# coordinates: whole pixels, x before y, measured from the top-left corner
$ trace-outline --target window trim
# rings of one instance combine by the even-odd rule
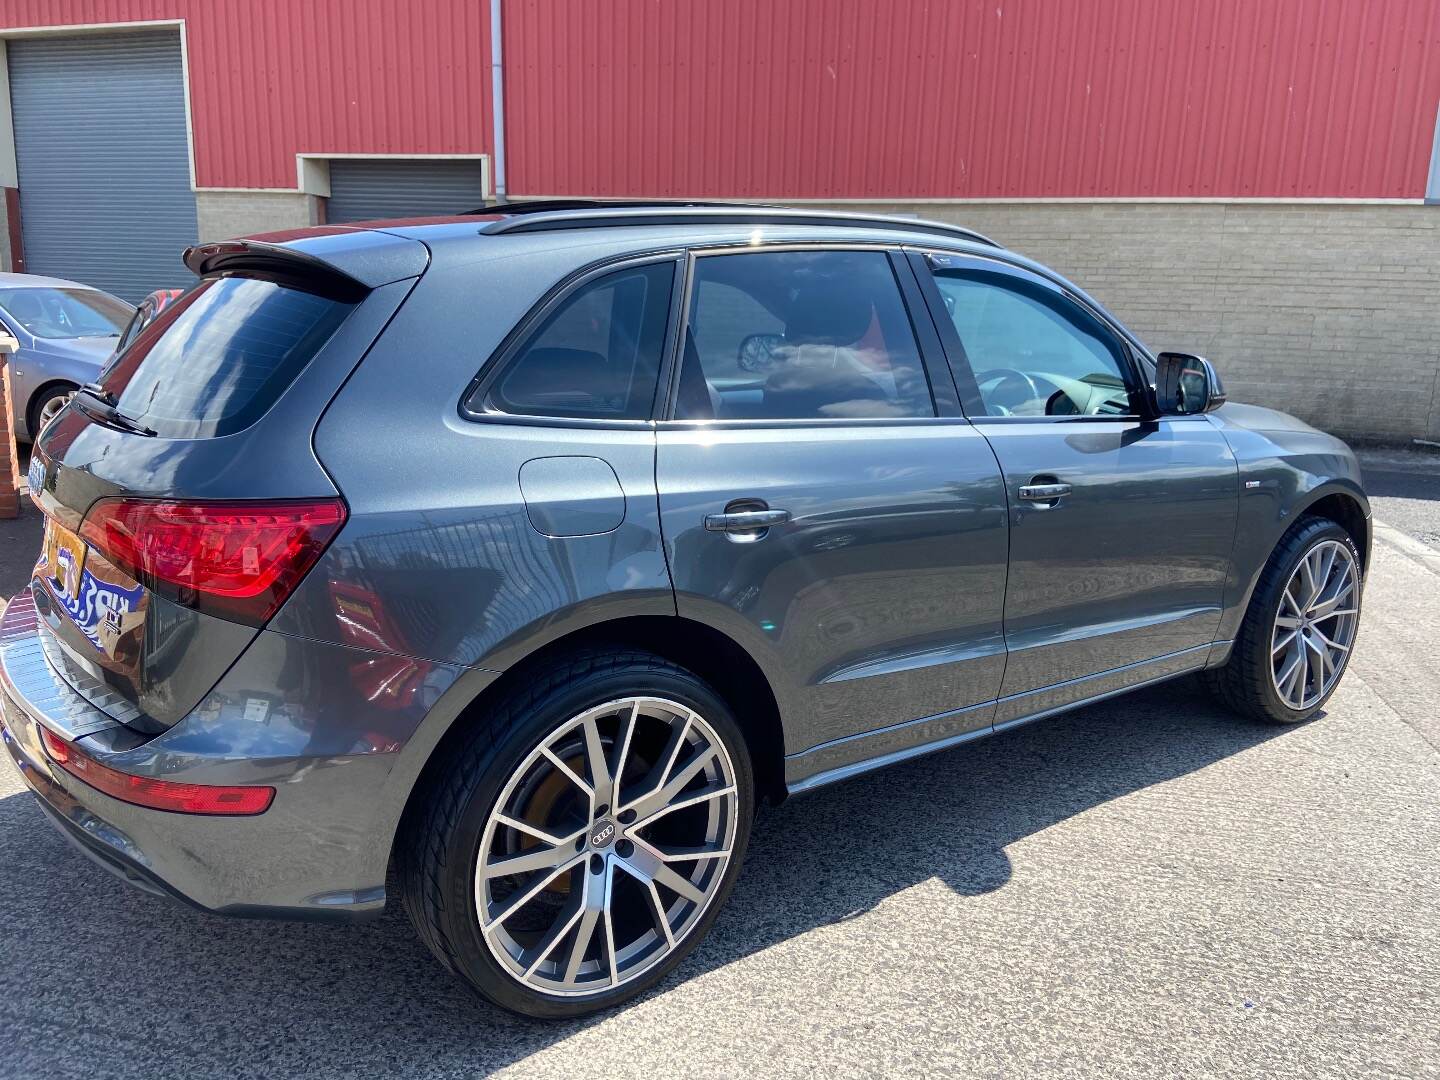
[[[901,245],[892,242],[840,241],[757,241],[747,244],[722,243],[710,246],[697,245],[686,249],[684,287],[678,319],[660,379],[665,391],[663,407],[656,410],[657,424],[666,429],[744,430],[783,427],[879,426],[969,423],[961,411],[952,376],[939,339],[932,334],[927,338],[922,317],[928,315],[921,293],[907,288],[905,254]],[[684,338],[688,331],[697,260],[711,256],[772,254],[793,251],[853,251],[880,252],[886,254],[927,382],[934,415],[918,417],[853,417],[682,419],[675,416]],[[909,284],[914,287],[913,270]]]
[[[586,265],[568,275],[549,290],[512,329],[481,366],[460,396],[458,410],[461,418],[469,422],[598,429],[647,429],[653,426],[666,376],[666,367],[675,338],[678,305],[686,262],[684,252],[673,247],[659,252],[632,253]],[[493,385],[548,318],[582,289],[598,278],[634,267],[667,263],[673,266],[671,293],[656,385],[647,416],[639,419],[553,416],[510,413],[499,410],[478,408],[471,403],[483,401]]]
[[[1153,390],[1138,359],[1142,350],[1134,338],[1101,309],[1061,281],[1029,267],[1000,258],[938,248],[907,247],[906,251],[946,352],[966,415],[975,423],[1068,423],[1097,421],[1134,423],[1156,421],[1161,417],[1154,403]],[[1132,401],[1139,399],[1145,407],[1141,413],[1059,416],[991,416],[986,413],[972,365],[941,297],[929,261],[931,255],[954,260],[957,266],[983,270],[1044,286],[1078,306],[1111,333],[1121,346],[1123,373]]]

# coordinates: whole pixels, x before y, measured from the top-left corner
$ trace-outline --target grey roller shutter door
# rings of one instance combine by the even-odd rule
[[[22,242],[27,272],[79,280],[135,303],[156,288],[184,286],[194,280],[181,261],[181,251],[197,239],[196,203],[191,187],[181,46],[178,32],[165,30],[9,41],[7,50],[18,172]]]
[[[332,224],[372,219],[454,214],[481,207],[484,201],[484,164],[478,160],[336,160],[330,162],[330,195],[326,209],[326,220]]]

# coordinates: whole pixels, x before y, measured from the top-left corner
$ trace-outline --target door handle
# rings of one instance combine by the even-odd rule
[[[1042,509],[1054,505],[1062,498],[1070,494],[1073,488],[1069,483],[1052,482],[1050,483],[1035,483],[1021,486],[1018,493],[1019,499],[1042,504]]]
[[[760,509],[705,515],[704,527],[707,531],[726,533],[734,540],[744,542],[762,538],[769,528],[789,523],[791,516],[789,511],[781,509]]]

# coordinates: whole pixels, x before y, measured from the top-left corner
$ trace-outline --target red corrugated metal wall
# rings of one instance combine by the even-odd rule
[[[645,0],[506,0],[507,122],[510,193],[826,198],[1130,196],[1415,197],[1422,195],[1440,91],[1440,0]],[[199,186],[294,188],[296,153],[474,153],[490,151],[488,0],[2,0],[0,28],[184,18],[187,26],[197,178]]]
[[[485,153],[490,145],[489,12],[482,0],[39,0],[5,0],[0,5],[0,28],[185,19],[197,185],[203,187],[296,188],[296,153]]]
[[[1147,196],[1420,197],[1423,193],[1440,89],[1440,3],[1425,0],[794,0],[509,0],[506,7],[507,129],[512,194],[694,195],[809,198]]]

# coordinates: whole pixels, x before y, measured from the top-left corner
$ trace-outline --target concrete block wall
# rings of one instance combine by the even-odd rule
[[[318,201],[312,196],[297,192],[201,190],[196,193],[198,233],[200,242],[212,242],[257,233],[307,227],[318,222]]]
[[[968,225],[1070,277],[1109,307],[1153,348],[1200,352],[1215,361],[1233,398],[1278,407],[1354,441],[1406,443],[1415,438],[1440,440],[1440,207],[1408,204],[897,202],[891,204],[830,202],[837,209],[914,214]],[[196,193],[200,241],[313,225],[321,215],[320,199],[297,192],[201,191]],[[4,216],[0,213],[0,262],[5,258]]]
[[[1440,439],[1440,207],[1404,204],[1026,203],[897,203],[887,206],[834,203],[835,208],[910,213],[972,226],[1008,247],[1050,265],[1099,299],[1153,348],[1199,352],[1215,361],[1233,398],[1276,407],[1355,441],[1408,442],[1414,438]]]

